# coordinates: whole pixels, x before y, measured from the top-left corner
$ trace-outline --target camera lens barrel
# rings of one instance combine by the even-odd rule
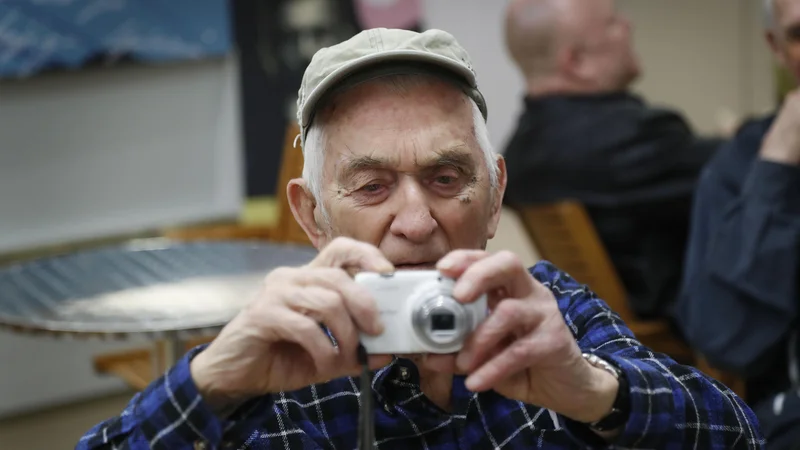
[[[460,348],[471,327],[472,321],[472,315],[470,310],[446,293],[438,293],[432,296],[427,296],[417,303],[412,310],[412,323],[414,331],[418,338],[433,351],[447,352]]]

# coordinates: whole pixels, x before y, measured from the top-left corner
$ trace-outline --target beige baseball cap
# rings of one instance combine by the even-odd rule
[[[392,74],[407,73],[430,73],[444,77],[461,87],[464,92],[476,102],[486,120],[487,116],[486,102],[477,85],[476,75],[467,52],[450,33],[436,29],[431,29],[421,33],[409,30],[378,28],[362,31],[349,39],[334,46],[323,48],[316,52],[304,73],[297,100],[297,118],[300,129],[300,142],[304,143],[307,131],[313,119],[316,107],[321,99],[335,88]]]

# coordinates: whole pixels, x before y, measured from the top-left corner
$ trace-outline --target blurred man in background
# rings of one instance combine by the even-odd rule
[[[626,288],[633,311],[642,318],[668,317],[668,308],[678,294],[687,237],[692,192],[701,169],[719,145],[720,140],[698,138],[677,112],[651,108],[627,90],[640,73],[639,62],[632,46],[630,23],[615,11],[613,0],[512,0],[507,11],[506,33],[508,51],[523,75],[526,83],[525,109],[504,154],[508,162],[508,186],[506,203],[512,206],[563,200],[577,200],[585,206]]]
[[[800,301],[800,92],[794,91],[787,96],[778,114],[745,123],[733,140],[725,145],[708,165],[698,184],[682,295],[677,305],[677,318],[690,342],[714,364],[748,377],[748,402],[763,405],[757,410],[772,448],[800,448],[800,349],[797,342]],[[800,0],[765,0],[767,40],[777,60],[800,82]],[[795,434],[781,436],[780,428]]]

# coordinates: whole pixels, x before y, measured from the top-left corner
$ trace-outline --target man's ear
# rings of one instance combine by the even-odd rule
[[[585,59],[582,50],[575,45],[569,44],[570,45],[565,45],[557,50],[554,60],[556,67],[556,72],[562,76],[571,79],[576,78],[581,79],[585,77],[585,64],[583,63]]]
[[[294,217],[297,222],[303,229],[312,243],[318,250],[324,242],[325,236],[315,217],[316,201],[309,190],[305,180],[298,178],[290,181],[287,186],[287,199]]]
[[[772,52],[777,60],[782,66],[786,67],[786,58],[780,43],[779,38],[774,31],[768,30],[765,34],[765,38],[767,41]]]
[[[489,240],[494,237],[498,226],[502,211],[503,201],[505,191],[507,183],[507,174],[505,161],[503,156],[499,154],[496,155],[498,172],[498,181],[493,193],[490,215],[487,232]]]

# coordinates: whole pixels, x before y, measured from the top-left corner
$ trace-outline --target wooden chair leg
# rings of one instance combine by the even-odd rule
[[[167,368],[156,370],[156,365],[164,360],[165,343],[158,342],[149,348],[139,348],[126,351],[104,354],[94,357],[93,362],[94,369],[96,373],[115,376],[121,379],[132,388],[138,391],[144,390],[156,377],[156,373],[161,374]],[[185,343],[184,352],[199,345],[210,342],[215,337],[209,336],[190,340]]]

